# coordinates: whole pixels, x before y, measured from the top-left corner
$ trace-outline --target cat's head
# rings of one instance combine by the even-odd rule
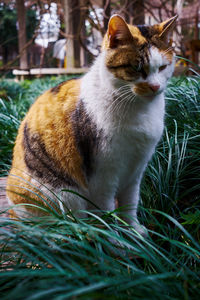
[[[106,66],[110,72],[114,75],[114,78],[127,82],[131,87],[134,94],[144,97],[149,97],[154,96],[164,90],[167,81],[172,75],[174,67],[174,53],[170,36],[174,27],[177,16],[169,19],[161,23],[152,26],[142,25],[133,26],[126,23],[123,18],[118,15],[113,15],[110,19],[107,32],[104,38],[102,48],[105,53],[105,58]]]

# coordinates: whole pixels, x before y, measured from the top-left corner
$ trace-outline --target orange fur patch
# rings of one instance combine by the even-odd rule
[[[80,80],[71,80],[61,86],[57,94],[55,94],[50,90],[41,95],[32,106],[26,116],[19,129],[14,150],[12,168],[8,177],[7,186],[7,194],[10,200],[15,204],[27,202],[27,203],[32,202],[26,199],[26,197],[33,198],[40,202],[43,201],[28,190],[30,189],[34,192],[40,194],[37,189],[34,188],[31,183],[32,178],[28,173],[24,158],[24,150],[23,143],[24,127],[27,122],[27,124],[31,134],[37,133],[40,137],[41,141],[45,146],[45,150],[54,160],[62,170],[65,172],[81,186],[86,188],[86,182],[84,174],[82,170],[82,159],[76,146],[75,139],[72,128],[71,116],[76,107],[79,98],[80,90]],[[16,193],[23,194],[24,197],[16,194]]]
[[[146,82],[140,82],[139,84],[138,82],[136,86],[135,84],[134,91],[135,93],[139,95],[144,95],[150,92],[151,90],[148,83]]]
[[[137,46],[135,47],[140,46],[147,42],[146,38],[141,34],[139,29],[135,26],[127,24],[130,31],[134,39],[136,45]],[[109,38],[108,34],[109,33],[105,34],[102,44],[102,50],[105,50],[109,49],[109,43],[110,45]]]
[[[13,158],[12,167],[9,175],[7,179],[6,194],[10,201],[14,204],[37,204],[34,202],[40,203],[45,206],[45,202],[42,202],[41,197],[43,197],[47,202],[47,199],[31,182],[33,178],[29,173],[26,166],[24,159],[23,136],[23,132],[25,121],[23,121],[19,129],[18,135],[16,141],[13,154]],[[25,206],[26,210],[31,213],[35,215],[47,215],[44,211],[36,209],[32,206]],[[20,212],[23,209],[21,205],[15,209],[10,209],[10,216],[16,219],[17,217],[15,210]],[[56,206],[52,203],[52,204],[56,210]]]
[[[46,151],[58,162],[59,162],[62,169],[67,171],[69,175],[73,178],[82,186],[86,186],[85,178],[81,170],[82,160],[76,146],[72,128],[71,120],[70,119],[72,114],[76,107],[80,92],[80,80],[72,80],[61,86],[59,92],[55,95],[48,91],[38,99],[27,116],[28,125],[32,133],[37,132],[40,136],[42,141],[45,145]]]

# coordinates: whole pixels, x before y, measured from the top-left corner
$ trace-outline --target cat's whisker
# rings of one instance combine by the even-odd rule
[[[119,92],[124,90],[125,89],[127,88],[124,86],[122,86],[117,89],[113,90],[111,94],[109,95],[112,96],[118,94]],[[109,90],[108,92],[110,92]]]
[[[115,90],[111,93],[111,96],[116,95],[123,91],[123,90],[127,90],[131,88],[130,87],[129,85],[124,85]]]
[[[128,105],[134,105],[132,104],[136,102],[135,101],[136,95],[133,96],[135,97],[130,96],[127,102],[128,102]],[[127,115],[129,111],[128,108],[125,112],[125,117],[126,119],[126,115]]]
[[[115,104],[118,103],[120,98],[125,96],[128,91],[128,87],[129,89],[131,88],[127,85],[123,86],[122,86],[113,92],[112,93],[110,96],[110,101],[111,103],[108,108],[107,113],[105,116],[105,118],[107,118],[107,114],[109,118],[109,114],[114,112],[115,108]]]
[[[132,93],[129,91],[127,91],[125,92],[115,99],[115,100],[112,104],[113,108],[112,113],[117,112],[119,112],[121,107],[126,100],[126,99],[129,95],[132,96]],[[115,106],[116,101],[117,103]],[[120,98],[120,102],[119,100]]]
[[[173,48],[172,46],[170,47],[163,52],[165,54],[167,54],[169,51],[174,50],[174,46]]]
[[[116,124],[116,125],[115,129],[119,131],[120,131],[121,127],[122,118],[123,119],[125,119],[123,113],[123,112],[128,104],[130,98],[132,98],[132,96],[129,96],[128,98],[128,96],[124,99],[122,99],[124,100],[119,103],[121,104],[120,107],[118,105],[118,110],[116,114],[119,115],[119,118]],[[121,114],[120,112],[121,110]]]
[[[119,99],[123,98],[126,94],[130,92],[129,90],[125,89],[116,94],[111,96],[111,101],[112,103],[116,103]]]
[[[126,98],[123,98],[130,94],[130,91],[125,91],[124,93],[119,95],[113,102],[114,103],[118,102],[120,100],[121,101],[122,99],[122,101]]]
[[[122,102],[124,101],[124,97],[130,93],[130,89],[129,91],[125,90],[124,92],[123,90],[123,94],[122,92],[118,97],[114,99],[114,102],[112,98],[111,102],[112,101],[109,107],[110,109],[108,110],[108,114],[113,113],[114,113],[114,110],[115,112],[117,108],[121,103]]]
[[[122,98],[113,108],[111,112],[113,113],[111,114],[114,114],[118,116],[118,115],[122,117],[120,118],[119,119],[118,125],[120,122],[120,119],[124,118],[123,117],[123,112],[125,109],[126,105],[128,105],[128,102],[134,98],[135,97],[131,91],[130,90],[127,92],[122,94],[121,97],[118,97],[117,100],[120,98]],[[120,126],[117,126],[117,127],[118,128]],[[124,109],[123,107],[124,105]]]
[[[125,90],[124,91],[117,95],[113,97],[112,98],[112,102],[114,98],[114,102],[115,102],[119,99],[123,97],[125,97],[123,96],[130,92],[131,91]]]
[[[130,110],[126,109],[129,105],[130,103],[131,105],[132,99],[132,95],[130,94],[128,98],[128,95],[123,103],[121,110],[121,118],[119,119],[118,128],[119,130],[122,126],[121,127],[122,120],[125,120],[128,112]]]

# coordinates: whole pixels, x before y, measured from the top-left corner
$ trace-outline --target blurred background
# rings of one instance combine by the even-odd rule
[[[124,17],[127,22],[131,24],[148,24],[152,25],[178,14],[179,18],[174,33],[174,44],[177,56],[187,58],[185,59],[178,58],[176,68],[176,73],[180,74],[183,70],[187,70],[190,66],[189,60],[198,65],[200,53],[200,4],[199,0],[122,0],[118,1],[102,0],[69,0],[47,1],[21,0],[9,1],[5,0],[0,2],[0,75],[8,76],[12,74],[15,68],[14,74],[27,75],[31,69],[51,68],[66,69],[70,74],[70,69],[88,67],[96,56],[99,55],[102,39],[106,31],[109,19],[112,14],[117,13]],[[56,74],[55,69],[51,69],[51,74]],[[34,74],[38,75],[36,69]],[[59,73],[63,73],[61,69]]]

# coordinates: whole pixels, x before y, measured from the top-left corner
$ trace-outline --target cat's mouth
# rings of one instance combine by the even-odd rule
[[[145,82],[140,82],[142,83],[139,83],[133,87],[133,90],[135,94],[143,98],[145,98],[149,99],[154,98],[154,97],[162,92],[162,89],[161,89],[159,84],[149,84]]]

